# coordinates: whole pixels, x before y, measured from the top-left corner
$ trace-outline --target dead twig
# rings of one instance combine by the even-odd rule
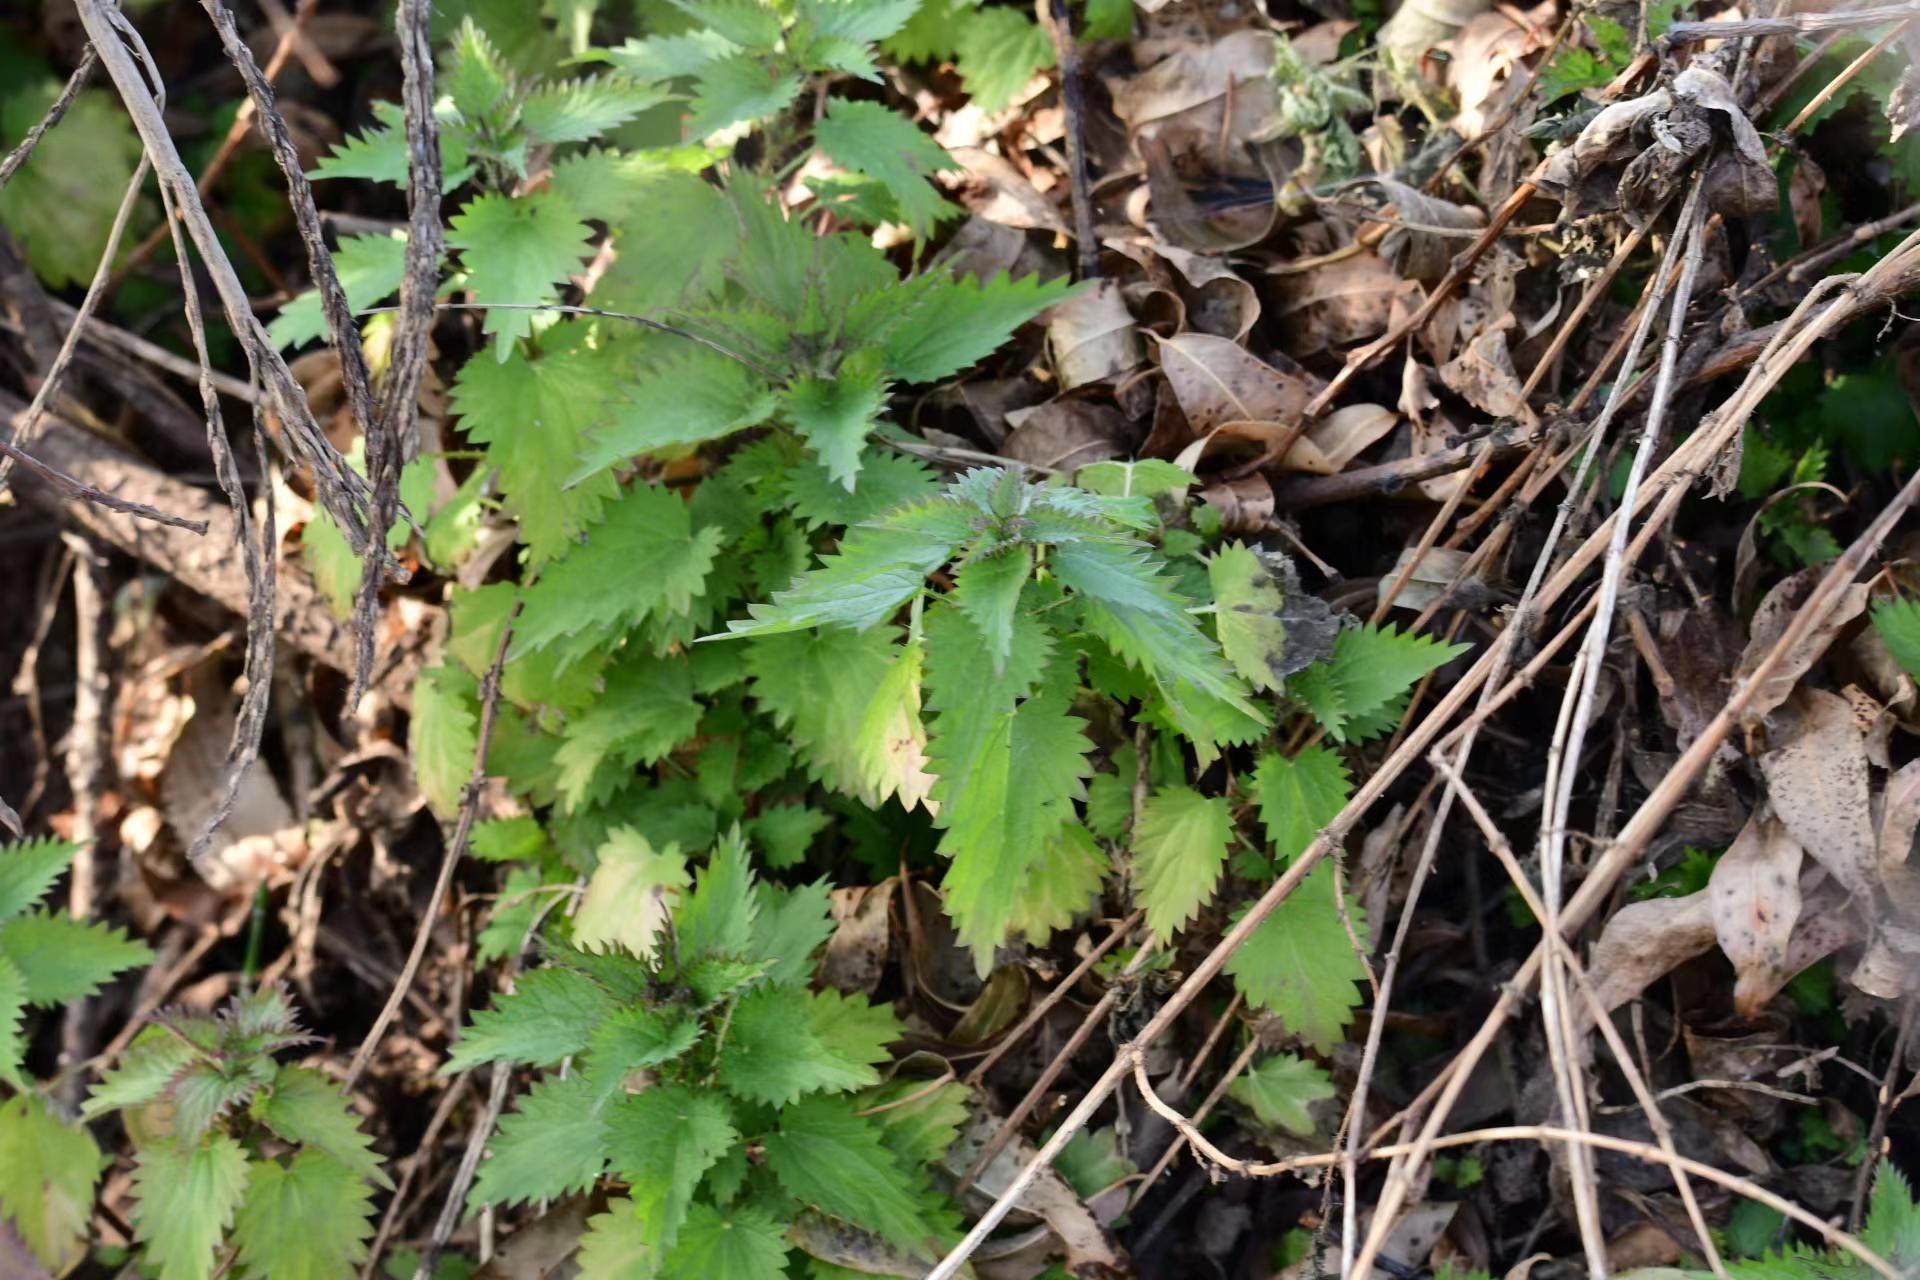
[[[32,154],[45,134],[57,125],[85,86],[97,62],[96,50],[90,43],[84,50],[78,63],[60,93],[39,121],[29,129],[22,139],[0,162],[0,190],[4,188]]]

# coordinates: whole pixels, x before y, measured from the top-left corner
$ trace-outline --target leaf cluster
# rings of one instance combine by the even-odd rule
[[[332,1280],[354,1275],[367,1254],[374,1189],[392,1187],[357,1120],[333,1082],[315,1070],[278,1061],[274,1055],[312,1041],[300,1028],[284,991],[270,987],[234,997],[213,1016],[165,1011],[137,1036],[91,1094],[81,1112],[87,1120],[119,1112],[135,1145],[133,1226],[146,1266],[162,1280],[204,1280],[223,1267],[240,1276]]]

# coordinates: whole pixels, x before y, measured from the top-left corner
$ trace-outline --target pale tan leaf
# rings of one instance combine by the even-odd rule
[[[1227,422],[1273,423],[1288,427],[1297,422],[1312,394],[1304,380],[1274,368],[1231,340],[1206,334],[1186,333],[1162,340],[1159,345],[1161,368],[1193,430],[1202,437]]]
[[[1062,388],[1068,390],[1112,377],[1138,366],[1144,358],[1134,318],[1122,296],[1120,285],[1111,279],[1102,279],[1091,289],[1083,289],[1052,309],[1047,320],[1047,346]]]
[[[1610,1011],[1633,998],[1676,967],[1712,948],[1717,940],[1709,891],[1703,890],[1685,897],[1652,899],[1623,906],[1607,922],[1586,966],[1596,985],[1596,995],[1602,1007]]]
[[[1496,329],[1479,333],[1457,357],[1437,370],[1442,383],[1480,410],[1496,417],[1508,418],[1522,416],[1527,408],[1521,393],[1521,382],[1515,370],[1504,331]]]
[[[1842,697],[1824,690],[1800,689],[1787,707],[1797,713],[1776,740],[1782,744],[1758,758],[1774,811],[1793,837],[1844,887],[1857,895],[1870,896],[1875,882],[1876,842],[1870,819],[1869,767],[1864,741],[1851,708]]]
[[[1126,456],[1129,452],[1127,445],[1133,434],[1125,419],[1111,406],[1065,397],[1030,408],[1008,412],[1006,419],[1012,430],[999,450],[1007,457],[1068,472],[1100,460]]]
[[[1866,608],[1869,589],[1857,583],[1847,588],[1824,622],[1809,632],[1775,667],[1768,679],[1752,696],[1743,714],[1743,721],[1751,728],[1788,698],[1806,672],[1819,660],[1844,628]],[[1774,586],[1756,609],[1749,630],[1749,641],[1735,670],[1736,679],[1748,679],[1796,619],[1808,597],[1825,574],[1826,566],[1817,566],[1791,575]]]
[[[1800,877],[1801,847],[1778,821],[1763,810],[1755,814],[1716,865],[1707,885],[1719,947],[1733,965],[1736,973],[1735,1006],[1741,1016],[1754,1016],[1793,975],[1786,967],[1790,939],[1801,910]]]

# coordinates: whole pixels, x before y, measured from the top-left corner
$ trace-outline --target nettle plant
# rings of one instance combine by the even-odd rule
[[[862,996],[810,990],[813,953],[832,931],[826,883],[787,888],[755,879],[740,830],[723,835],[697,874],[676,846],[655,849],[640,833],[621,827],[610,836],[571,926],[571,945],[549,944],[546,963],[474,1019],[449,1058],[449,1073],[492,1061],[548,1068],[499,1128],[471,1196],[475,1206],[587,1192],[610,1176],[624,1188],[590,1224],[578,1260],[588,1277],[751,1277],[784,1275],[791,1246],[831,1258],[827,1242],[850,1227],[871,1236],[861,1254],[910,1274],[957,1238],[958,1216],[926,1174],[966,1120],[964,1086],[880,1075],[904,1029],[891,1010]]]
[[[1140,905],[1159,944],[1270,883],[1347,800],[1347,769],[1333,749],[1267,747],[1279,717],[1352,745],[1392,729],[1414,684],[1458,651],[1421,638],[1312,618],[1283,555],[1222,539],[1218,513],[1187,501],[1193,476],[1165,462],[1103,462],[1044,482],[992,467],[947,480],[892,445],[918,446],[887,414],[902,390],[959,375],[1072,290],[1065,281],[957,278],[933,262],[902,272],[952,208],[929,179],[952,161],[906,117],[854,93],[918,7],[908,2],[687,3],[696,29],[577,53],[616,70],[558,85],[540,79],[560,38],[515,39],[512,60],[469,21],[452,38],[441,115],[456,261],[444,288],[484,306],[486,343],[458,368],[450,403],[479,464],[457,489],[425,458],[406,481],[428,564],[454,578],[488,507],[513,519],[521,551],[513,578],[452,589],[446,657],[416,686],[410,744],[423,791],[443,817],[454,813],[477,746],[478,688],[511,625],[488,764],[525,811],[476,828],[474,852],[507,868],[479,956],[544,956],[455,1046],[453,1063],[560,1064],[504,1123],[475,1196],[509,1202],[599,1186],[625,1199],[596,1225],[596,1258],[636,1249],[638,1275],[677,1274],[738,1247],[742,1274],[772,1274],[815,1216],[848,1225],[914,1258],[946,1237],[949,1211],[917,1179],[951,1124],[898,1136],[871,1091],[898,1024],[862,999],[809,992],[827,882],[791,889],[748,875],[747,847],[764,873],[892,874],[902,860],[939,867],[946,906],[982,971],[1113,901]],[[1230,967],[1246,997],[1310,1046],[1330,1048],[1352,1016],[1367,924],[1324,865],[1258,930]],[[318,174],[401,181],[405,140],[391,118],[330,157]],[[398,286],[400,242],[366,237],[342,243],[349,297],[364,307]],[[1276,1117],[1323,1086],[1313,1064],[1286,1059],[1262,1097]],[[688,1133],[689,1164],[656,1170],[633,1145],[647,1125]],[[354,564],[328,559],[325,517],[315,517],[306,550],[350,598]],[[613,316],[541,313],[579,287],[592,307],[671,323],[676,334]],[[890,257],[869,232],[884,222],[908,233]],[[689,130],[643,146],[665,113]],[[873,1178],[827,1186],[842,1161]],[[589,879],[574,915],[553,906]]]
[[[164,1010],[134,1039],[81,1109],[86,1120],[119,1112],[135,1150],[132,1221],[148,1271],[164,1280],[203,1280],[221,1269],[238,1276],[327,1280],[351,1274],[366,1255],[374,1190],[393,1187],[336,1083],[316,1070],[278,1061],[274,1055],[314,1040],[300,1029],[286,993],[272,986],[234,997],[213,1016]]]

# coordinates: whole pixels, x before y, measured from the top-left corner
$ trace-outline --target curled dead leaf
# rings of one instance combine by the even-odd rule
[[[1448,202],[1394,180],[1375,179],[1386,201],[1386,210],[1398,222],[1381,242],[1381,253],[1399,276],[1429,283],[1439,280],[1450,268],[1453,258],[1466,242],[1460,237],[1446,235],[1426,228],[1444,228],[1456,231],[1475,231],[1485,225],[1485,214],[1479,210]]]
[[[1231,340],[1207,334],[1185,333],[1158,342],[1161,369],[1193,431],[1204,436],[1227,422],[1257,422],[1289,426],[1298,421],[1313,392],[1304,379],[1278,370]]]
[[[1045,1221],[1058,1237],[1065,1250],[1067,1270],[1074,1274],[1098,1274],[1100,1268],[1122,1269],[1124,1256],[1088,1207],[1057,1172],[1049,1167],[1044,1169],[1016,1202],[1018,1208]],[[1002,1193],[1036,1153],[1031,1143],[1017,1133],[983,1168],[974,1184],[974,1192],[990,1199]],[[966,1172],[997,1133],[1004,1121],[982,1108],[974,1116],[943,1157],[943,1164],[957,1177]]]
[[[819,975],[827,985],[844,992],[858,991],[871,995],[880,987],[891,946],[891,907],[898,879],[891,877],[876,885],[833,889],[829,905],[836,929],[827,942]]]
[[[1477,335],[1458,356],[1437,370],[1442,383],[1482,411],[1496,417],[1509,418],[1526,416],[1528,412],[1521,390],[1521,382],[1515,370],[1504,331],[1492,328]]]
[[[1418,290],[1415,283],[1402,280],[1384,258],[1376,254],[1358,254],[1302,273],[1274,276],[1270,313],[1279,319],[1290,352],[1300,357],[1332,347],[1343,347],[1370,339],[1385,331],[1391,319],[1394,300],[1408,289]]]

